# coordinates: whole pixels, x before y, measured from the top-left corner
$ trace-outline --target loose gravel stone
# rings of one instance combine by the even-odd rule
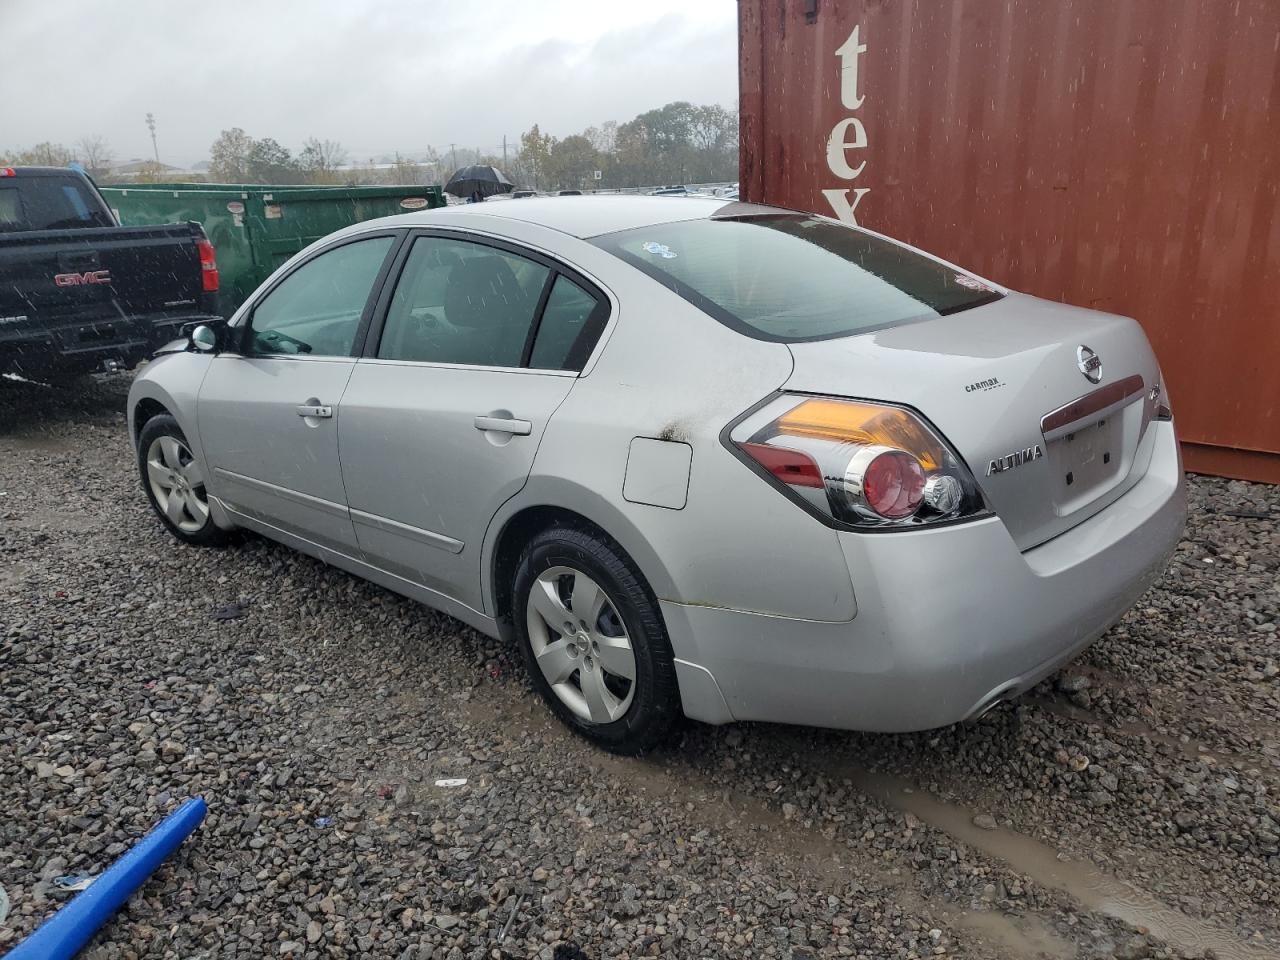
[[[451,619],[265,540],[248,536],[224,550],[189,549],[165,534],[142,498],[122,415],[127,376],[57,389],[0,381],[0,880],[12,904],[0,931],[2,953],[66,901],[51,880],[66,873],[98,874],[187,796],[204,795],[211,808],[205,823],[92,942],[87,958],[384,957],[404,960],[890,957],[1254,957],[1280,954],[1280,542],[1280,491],[1236,481],[1191,478],[1191,522],[1165,576],[1116,627],[1065,671],[974,725],[895,737],[755,725],[687,727],[680,741],[646,759],[616,759],[592,749],[559,726],[526,688],[515,652]],[[1112,916],[1088,878],[1127,884],[1135,915]]]

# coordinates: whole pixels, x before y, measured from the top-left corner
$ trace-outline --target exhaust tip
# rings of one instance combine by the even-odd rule
[[[1016,697],[1020,693],[1016,684],[1010,684],[992,693],[984,700],[964,719],[963,724],[975,724],[999,705]]]

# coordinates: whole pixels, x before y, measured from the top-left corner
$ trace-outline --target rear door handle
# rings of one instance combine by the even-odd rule
[[[511,418],[504,418],[489,416],[475,416],[474,423],[475,429],[486,432],[498,432],[523,436],[531,434],[532,426],[530,421]]]
[[[300,417],[309,418],[331,418],[333,414],[332,407],[328,405],[303,404],[296,407],[296,412]]]

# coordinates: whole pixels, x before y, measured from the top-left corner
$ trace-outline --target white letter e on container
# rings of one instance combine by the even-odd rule
[[[866,129],[858,117],[845,117],[833,127],[826,144],[826,161],[832,173],[844,180],[853,180],[862,173],[866,165],[865,159],[855,167],[849,163],[848,150],[867,148]],[[860,40],[860,25],[856,25],[844,44],[837,48],[836,55],[841,61],[841,103],[848,109],[858,109],[866,98],[859,91],[858,57],[868,49]],[[856,225],[856,209],[862,198],[871,188],[822,189],[823,194],[840,220]]]

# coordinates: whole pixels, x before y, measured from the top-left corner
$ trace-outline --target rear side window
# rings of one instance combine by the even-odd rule
[[[602,296],[538,260],[482,243],[442,236],[426,236],[415,239],[389,305],[376,354],[381,359],[494,367],[528,367],[545,370],[582,370],[608,319],[608,302]]]
[[[786,342],[827,339],[958,312],[1000,299],[1002,295],[978,279],[893,242],[837,222],[798,214],[695,220],[658,225],[597,237],[593,242],[643,271],[725,324],[754,338]]]
[[[112,220],[85,183],[80,178],[57,176],[23,176],[0,190],[0,231],[24,231],[113,226]]]
[[[420,237],[414,242],[388,310],[377,354],[382,359],[519,368],[543,288],[551,272],[545,265],[488,245],[440,237]]]
[[[592,294],[562,274],[557,276],[547,301],[537,332],[529,364],[532,368],[581,370],[599,334],[607,307]]]
[[[388,236],[347,243],[319,255],[297,268],[263,298],[253,310],[248,345],[249,353],[261,355],[351,356],[362,317],[371,291],[395,238]]]
[[[0,232],[10,232],[23,229],[21,207],[17,190],[15,186],[0,186]]]

